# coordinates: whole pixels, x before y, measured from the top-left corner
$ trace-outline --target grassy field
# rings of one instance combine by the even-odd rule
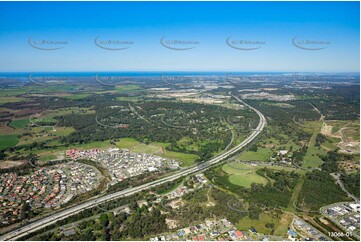
[[[116,146],[119,148],[124,149],[129,149],[136,145],[140,143],[140,142],[132,138],[124,138],[120,139],[120,141],[116,142]]]
[[[224,165],[221,169],[229,174],[230,174],[229,179],[230,182],[236,185],[242,186],[247,188],[251,186],[252,182],[253,183],[267,184],[267,179],[263,177],[256,174],[256,170],[260,169],[259,168],[245,165],[245,164],[234,163],[231,167],[229,164]]]
[[[182,164],[181,164],[183,167],[187,167],[192,165],[195,164],[195,159],[196,161],[199,157],[196,155],[192,154],[188,154],[177,152],[169,151],[165,151],[164,157],[170,159],[174,159],[182,162]]]
[[[335,150],[337,147],[336,143],[337,145],[338,141],[339,143],[341,139],[331,137],[327,137],[328,140],[322,144],[322,147],[326,150]]]
[[[70,134],[75,131],[75,129],[70,127],[56,127],[55,130],[57,130],[53,132],[55,135],[60,136],[66,136]]]
[[[30,119],[31,123],[35,125],[35,126],[44,127],[51,127],[55,125],[58,121],[51,116],[49,115],[47,115],[43,117],[33,117]]]
[[[250,151],[244,152],[236,158],[238,159],[246,161],[265,161],[269,159],[269,158],[272,154],[272,152],[270,148],[258,148],[257,152]]]
[[[3,97],[7,97],[3,99],[9,99],[8,97],[12,97],[11,101],[16,100],[14,99],[22,100],[26,100],[26,98],[14,97],[14,96],[23,94],[28,93],[35,93],[39,92],[39,86],[38,85],[34,85],[30,86],[13,88],[5,88],[0,90],[0,96]],[[54,92],[58,93],[64,91],[72,91],[74,88],[74,86],[68,85],[49,85],[51,86],[46,86],[41,88],[42,93],[49,93]]]
[[[52,118],[56,116],[62,116],[72,114],[93,114],[97,113],[91,108],[84,108],[74,107],[70,107],[68,108],[64,108],[52,110],[51,109],[49,113],[46,114],[47,119],[48,118]]]
[[[306,154],[304,158],[304,162],[302,163],[302,167],[306,168],[310,167],[312,168],[316,168],[323,164],[323,162],[319,156],[317,154],[324,155],[327,153],[323,148],[319,148],[314,146],[310,146],[308,149]]]
[[[34,133],[39,133],[43,131],[47,131],[50,129],[45,129],[48,127],[41,127],[35,126],[31,128],[31,132]],[[50,131],[52,129],[51,127]]]
[[[266,227],[266,224],[273,224],[274,226],[274,230],[273,234],[277,236],[284,236],[286,233],[288,228],[292,221],[292,215],[286,214],[282,214],[280,218],[276,218],[276,216],[272,216],[272,214],[267,214],[264,213],[260,214],[260,218],[257,220],[251,219],[248,217],[243,218],[236,226],[238,229],[247,231],[249,228],[254,227],[259,233],[268,234],[272,234],[272,229]]]
[[[256,183],[265,184],[267,183],[267,180],[260,176],[256,174],[252,174],[252,172],[248,172],[250,173],[245,173],[241,175],[232,175],[229,177],[229,181],[234,184],[237,185],[248,188],[250,187],[252,183]]]
[[[283,170],[288,172],[292,172],[292,171],[296,172],[300,174],[305,174],[306,172],[305,170],[297,169],[289,167],[281,166],[259,165],[261,164],[254,165],[250,164],[240,163],[234,162],[236,163],[231,163],[231,165],[224,165],[222,168],[226,169],[225,172],[232,174],[232,172],[238,172],[236,171],[243,172],[239,170],[242,170],[247,171],[252,170],[256,170],[264,168],[268,168],[269,169],[278,171]]]
[[[0,97],[0,104],[2,104],[14,102],[18,102],[26,100],[26,98],[10,97]]]
[[[322,122],[312,121],[314,122],[309,122],[305,123],[305,125],[313,127],[312,131],[312,135],[310,140],[308,144],[308,148],[306,154],[304,158],[304,162],[302,163],[302,167],[306,168],[310,167],[312,168],[316,168],[320,166],[323,162],[319,156],[317,155],[324,155],[327,153],[322,147],[320,148],[315,146],[316,142],[317,135],[319,134],[321,130]],[[306,129],[310,130],[310,127]]]
[[[206,147],[212,144],[213,143],[217,143],[217,141],[213,140],[204,140],[194,141],[192,138],[188,137],[184,137],[178,141],[177,142],[177,146],[178,146],[184,149],[187,153],[191,153],[196,152],[200,150],[204,147]],[[211,155],[215,155],[218,153],[216,152],[215,152]],[[222,150],[219,150],[219,152],[222,152]]]
[[[135,152],[148,153],[156,153],[166,158],[173,159],[177,160],[182,162],[182,166],[185,167],[195,164],[195,159],[196,161],[199,157],[196,155],[177,152],[165,150],[165,148],[169,145],[168,143],[154,142],[148,145],[142,143],[132,138],[123,138],[119,140],[121,141],[116,142],[116,147],[121,148],[129,149]]]
[[[290,199],[290,201],[288,207],[286,209],[287,211],[292,212],[296,212],[296,208],[295,208],[294,204],[297,204],[299,195],[302,189],[304,183],[304,179],[300,178],[299,178],[298,182],[293,191],[293,193]]]
[[[289,227],[292,222],[293,218],[293,215],[285,213],[283,215],[282,213],[280,220],[278,220],[278,224],[275,224],[278,226],[276,226],[274,231],[274,235],[279,236],[284,236],[287,232]]]
[[[144,90],[140,87],[136,85],[124,85],[120,86],[117,86],[115,89],[116,92],[120,93],[137,92],[143,91]]]
[[[4,149],[9,147],[13,147],[19,142],[19,138],[18,140],[17,135],[0,135],[0,149]]]
[[[30,123],[29,119],[21,119],[19,120],[14,120],[10,122],[10,126],[11,126],[18,129],[23,129]]]
[[[42,156],[38,159],[42,162],[46,162],[50,160],[56,159],[58,157],[54,155],[48,155],[46,156]]]
[[[117,97],[116,100],[119,101],[127,101],[136,102],[142,99],[144,97],[142,96],[130,96],[128,97]]]
[[[28,88],[3,88],[1,89],[0,90],[0,96],[3,97],[10,96],[14,96],[22,94],[25,94],[28,90],[29,92]]]
[[[52,137],[47,135],[41,136],[28,136],[26,135],[21,137],[19,142],[18,145],[22,145],[29,144],[36,142],[41,142],[49,140],[51,140],[54,138]]]
[[[131,150],[135,152],[151,154],[162,154],[162,147],[156,145],[150,144],[149,145],[140,143],[132,147]]]
[[[20,138],[19,145],[28,144],[35,142],[40,142],[45,141],[52,140],[58,136],[66,136],[75,131],[74,130],[74,129],[70,127],[55,127],[55,131],[52,127],[32,127],[31,130],[32,134],[30,135],[24,135]],[[56,144],[50,144],[48,143],[49,146],[54,145]],[[59,142],[58,144],[55,145],[59,145]]]

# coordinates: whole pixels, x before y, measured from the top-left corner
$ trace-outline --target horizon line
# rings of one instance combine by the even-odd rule
[[[131,70],[127,71],[123,70],[119,71],[113,70],[108,70],[110,71],[104,70],[99,71],[91,70],[85,71],[81,70],[83,71],[0,71],[1,74],[22,73],[90,73],[88,72],[96,73],[111,73],[109,72],[117,73],[142,73],[147,72],[151,73],[168,72],[183,72],[187,73],[188,72],[209,73],[209,72],[214,73],[359,73],[360,75],[360,71],[250,71],[228,70]]]

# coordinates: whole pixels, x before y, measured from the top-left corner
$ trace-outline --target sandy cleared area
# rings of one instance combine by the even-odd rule
[[[0,169],[6,169],[18,166],[23,164],[27,162],[25,161],[2,161],[4,162],[0,162]]]
[[[341,152],[346,152],[350,153],[350,152],[354,153],[358,153],[360,148],[360,142],[358,141],[353,140],[351,135],[353,130],[349,127],[347,127],[347,124],[336,132],[334,134],[332,131],[333,126],[324,122],[321,128],[321,133],[326,136],[335,138],[339,138],[341,140],[337,145],[341,150]]]

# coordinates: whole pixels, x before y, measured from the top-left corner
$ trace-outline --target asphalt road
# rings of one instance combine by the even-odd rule
[[[256,112],[260,119],[258,126],[254,130],[249,137],[245,139],[242,143],[204,163],[184,169],[175,174],[136,187],[130,188],[84,202],[84,203],[73,206],[33,222],[22,227],[7,233],[0,237],[0,241],[9,240],[15,240],[20,238],[56,222],[64,219],[72,215],[106,202],[135,194],[141,191],[151,188],[187,175],[205,170],[211,166],[224,160],[237,152],[254,140],[262,131],[266,124],[266,120],[263,114],[254,108],[244,102],[237,97],[232,95],[236,100]]]
[[[356,203],[360,203],[360,202],[359,198],[358,198],[352,194],[345,188],[343,183],[340,177],[341,175],[338,173],[331,173],[331,174],[336,180],[336,182],[340,187],[348,196],[349,197],[353,199]]]

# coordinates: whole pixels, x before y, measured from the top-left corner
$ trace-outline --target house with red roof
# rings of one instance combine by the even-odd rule
[[[235,233],[238,239],[239,238],[243,238],[244,236],[244,235],[241,231],[237,230]]]

